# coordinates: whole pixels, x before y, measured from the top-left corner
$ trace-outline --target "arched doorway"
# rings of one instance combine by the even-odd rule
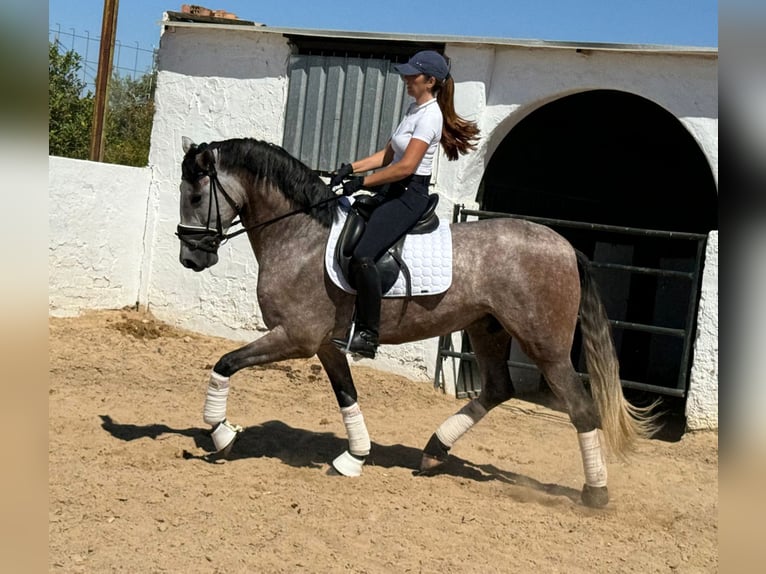
[[[635,95],[611,90],[594,90],[563,97],[536,109],[518,123],[497,147],[485,172],[478,196],[481,211],[543,219],[592,259],[612,326],[624,387],[682,398],[686,396],[705,239],[710,230],[717,228],[717,187],[707,160],[696,141],[676,117],[653,102]],[[516,347],[510,356],[513,382],[540,376],[513,364],[524,356]],[[579,371],[586,372],[577,336],[572,357]],[[592,224],[568,227],[548,219]],[[628,234],[617,228],[631,228]]]
[[[630,227],[706,233],[717,227],[717,189],[707,160],[692,136],[674,116],[653,102],[632,94],[610,90],[594,90],[563,97],[535,110],[517,124],[495,151],[486,170],[479,200],[481,209]]]

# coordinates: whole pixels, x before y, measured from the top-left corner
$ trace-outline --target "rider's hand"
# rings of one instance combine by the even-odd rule
[[[353,173],[353,169],[352,164],[344,163],[337,169],[335,173],[331,178],[329,184],[330,188],[334,188],[343,182],[344,178],[345,179]]]
[[[347,196],[351,195],[363,188],[364,177],[358,176],[349,178],[346,182],[343,183],[343,195]]]

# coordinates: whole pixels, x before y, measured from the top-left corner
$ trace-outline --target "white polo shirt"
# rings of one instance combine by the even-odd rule
[[[431,175],[434,157],[438,149],[442,134],[443,118],[441,110],[435,98],[419,106],[414,101],[410,106],[401,122],[391,137],[391,142],[394,153],[392,164],[401,160],[410,141],[413,138],[423,141],[429,144],[424,156],[414,173],[418,175]]]

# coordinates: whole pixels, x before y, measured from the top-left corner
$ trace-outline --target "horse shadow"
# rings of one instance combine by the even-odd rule
[[[276,458],[289,466],[320,469],[327,466],[336,456],[347,448],[347,440],[329,432],[323,432],[293,427],[277,419],[245,428],[240,434],[226,460],[232,461],[254,458]],[[554,496],[563,496],[576,503],[580,503],[580,491],[561,485],[541,482],[531,477],[498,468],[490,464],[478,465],[454,455],[436,470],[425,473],[420,471],[422,449],[400,444],[385,445],[373,442],[365,465],[386,468],[405,468],[411,470],[413,475],[427,477],[447,475],[477,482],[498,481]],[[197,448],[207,451],[209,454],[197,455],[185,450],[182,458],[216,464],[222,462],[222,457],[212,452],[214,448],[209,430],[194,427],[184,428],[175,428],[162,424],[138,425],[115,422],[110,415],[100,415],[103,429],[117,439],[124,441],[131,441],[143,438],[158,439],[161,435],[172,434],[192,438]],[[520,501],[528,501],[528,497],[516,496]]]

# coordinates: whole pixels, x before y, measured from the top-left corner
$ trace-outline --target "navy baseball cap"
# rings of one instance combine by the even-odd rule
[[[394,65],[395,71],[402,75],[414,75],[425,74],[436,78],[441,81],[445,79],[449,74],[449,66],[444,57],[437,52],[429,50],[419,52],[412,56],[407,63]]]

